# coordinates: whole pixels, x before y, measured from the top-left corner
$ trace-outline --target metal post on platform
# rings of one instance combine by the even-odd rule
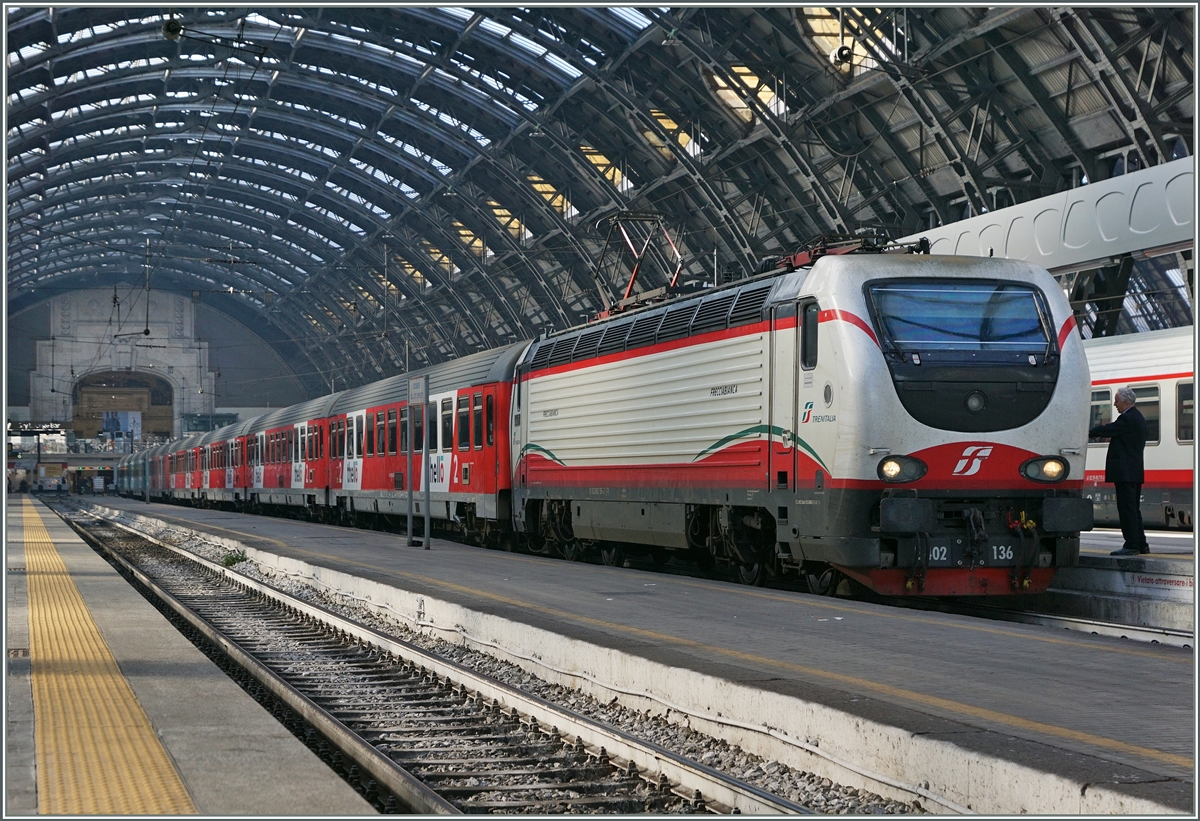
[[[407,442],[407,479],[406,483],[408,508],[407,523],[407,545],[412,547],[416,544],[413,531],[414,519],[413,515],[415,475],[414,470],[415,430],[416,412],[419,402],[423,412],[426,390],[425,377],[409,378],[408,387]]]
[[[429,456],[430,424],[436,424],[436,413],[433,421],[430,420],[429,411],[430,404],[423,402],[423,418],[425,427],[422,446],[424,475],[423,474],[424,496],[424,521],[423,544],[425,550],[430,550],[431,530],[430,514],[432,473]]]
[[[144,472],[143,481],[145,492],[145,503],[149,504],[150,500],[150,471],[149,448],[144,451],[145,455],[144,460]]]

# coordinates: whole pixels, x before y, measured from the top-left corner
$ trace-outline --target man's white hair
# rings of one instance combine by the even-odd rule
[[[1136,403],[1137,396],[1133,389],[1126,387],[1122,387],[1116,390],[1115,398],[1131,404],[1131,405]]]

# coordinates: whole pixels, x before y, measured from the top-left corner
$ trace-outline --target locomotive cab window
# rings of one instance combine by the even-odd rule
[[[1111,392],[1107,389],[1102,390],[1093,390],[1091,394],[1091,403],[1089,421],[1088,425],[1089,429],[1112,422],[1112,405]],[[1107,439],[1093,437],[1089,439],[1089,443],[1101,443]]]
[[[1176,410],[1177,440],[1182,443],[1194,441],[1194,382],[1179,382],[1176,387],[1176,393],[1177,405]]]
[[[992,361],[1019,360],[1031,355],[1044,356],[1054,349],[1054,338],[1047,319],[1049,315],[1039,289],[1019,283],[978,280],[886,280],[866,284],[868,299],[884,349],[905,358],[932,354],[957,360],[967,358],[977,361],[980,353]]]
[[[816,302],[811,302],[804,305],[802,309],[801,332],[801,365],[804,370],[810,370],[816,367],[818,356],[818,341],[819,307]]]

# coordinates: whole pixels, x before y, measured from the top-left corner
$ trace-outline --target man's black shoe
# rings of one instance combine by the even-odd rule
[[[1111,553],[1112,556],[1129,556],[1140,555],[1142,551],[1128,548],[1122,548]],[[1149,552],[1148,550],[1144,552]]]

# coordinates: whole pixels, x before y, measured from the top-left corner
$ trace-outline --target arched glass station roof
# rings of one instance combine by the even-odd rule
[[[622,209],[659,212],[684,253],[684,279],[754,269],[759,260],[819,234],[872,230],[900,236],[1112,174],[1114,159],[1149,166],[1192,149],[1194,20],[1192,8],[596,8],[334,7],[157,10],[149,7],[7,7],[7,282],[10,313],[66,289],[125,284],[186,291],[251,327],[278,351],[315,396],[335,374],[353,384],[578,323],[624,286],[617,273],[596,272],[605,218]],[[662,257],[638,279],[645,288],[661,286],[669,266]],[[850,58],[836,65],[829,53],[842,44]],[[183,26],[175,40],[163,35],[164,22]]]

